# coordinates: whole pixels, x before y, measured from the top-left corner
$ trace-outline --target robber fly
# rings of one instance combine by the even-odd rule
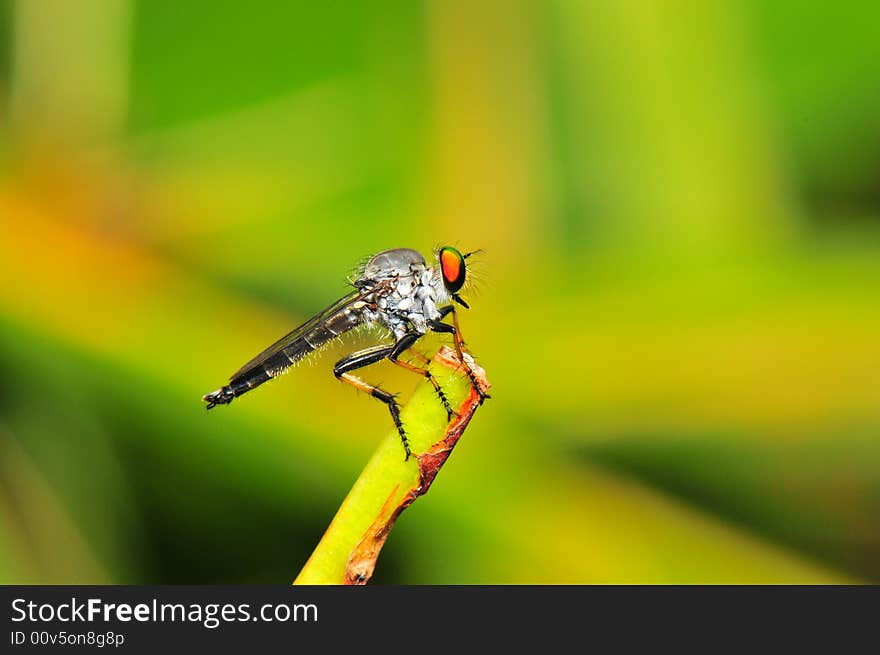
[[[416,366],[399,358],[429,331],[451,334],[460,360],[482,403],[488,396],[478,382],[463,353],[463,344],[455,310],[456,304],[467,309],[469,305],[459,294],[466,278],[466,259],[475,253],[461,254],[456,248],[445,246],[436,251],[436,266],[429,266],[421,254],[411,249],[401,248],[380,252],[369,259],[352,282],[354,290],[292,331],[245,364],[231,376],[229,384],[204,396],[208,409],[225,404],[278,375],[319,348],[342,334],[360,326],[376,325],[387,330],[395,343],[376,345],[353,353],[336,362],[333,371],[335,376],[386,404],[402,441],[407,460],[411,452],[394,395],[353,375],[352,371],[386,359],[430,380],[450,420],[454,413],[442,389],[427,367],[429,359],[413,349],[425,366]],[[453,325],[441,322],[450,313],[453,318]]]

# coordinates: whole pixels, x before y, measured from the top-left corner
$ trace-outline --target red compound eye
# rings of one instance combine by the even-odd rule
[[[462,287],[465,279],[465,264],[464,259],[460,252],[454,248],[446,246],[440,249],[438,255],[444,284],[448,291],[455,293]]]

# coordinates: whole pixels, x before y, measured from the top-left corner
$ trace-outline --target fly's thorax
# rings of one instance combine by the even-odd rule
[[[373,256],[365,265],[360,278],[374,281],[394,279],[400,277],[414,275],[420,275],[426,266],[425,258],[415,250],[402,248],[383,251]]]
[[[440,318],[436,298],[436,289],[432,283],[433,275],[430,269],[422,268],[422,270],[414,270],[411,274],[398,276],[375,301],[375,320],[382,324],[392,332],[398,339],[408,332],[427,333],[429,329],[427,324],[428,320],[436,320]]]

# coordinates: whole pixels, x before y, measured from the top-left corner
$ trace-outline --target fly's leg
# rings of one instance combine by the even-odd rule
[[[454,304],[451,304],[445,307],[439,309],[441,320],[451,313],[453,318],[454,336],[454,342],[459,358],[464,363],[463,354],[466,344],[462,337],[458,321],[458,316]]]
[[[436,331],[452,333],[455,347],[460,360],[464,362],[463,352],[466,350],[466,344],[462,337],[458,319],[458,315],[454,305],[449,305],[440,309],[441,320],[451,312],[453,320],[453,328],[455,329],[450,330],[448,325]],[[428,325],[434,329],[433,325]],[[440,321],[436,321],[438,324]]]
[[[458,412],[453,409],[449,404],[445,394],[436,379],[427,369],[431,360],[425,355],[419,351],[415,350],[410,350],[425,364],[424,368],[415,367],[411,365],[404,366],[421,374],[422,369],[426,371],[425,376],[430,380],[436,391],[447,412],[448,420],[451,420],[452,416],[459,416]]]
[[[455,347],[458,357],[464,367],[473,387],[480,397],[480,405],[487,399],[492,397],[489,394],[485,393],[479,384],[470,366],[465,359],[464,354],[465,344],[462,338],[454,305],[450,305],[440,309],[441,319],[451,312],[453,316],[453,325],[443,323],[439,320],[429,320],[427,323],[430,329],[436,332],[452,334]]]
[[[428,326],[436,332],[452,334],[454,341],[456,350],[463,367],[471,382],[473,388],[478,394],[480,398],[479,404],[481,404],[488,398],[492,397],[483,391],[476,378],[470,366],[464,358],[463,343],[458,337],[458,330],[453,326],[437,321],[428,321]]]
[[[409,459],[411,452],[406,434],[401,421],[399,407],[394,395],[353,375],[349,371],[368,366],[386,358],[391,354],[395,347],[395,345],[368,348],[354,353],[338,361],[334,367],[334,375],[349,384],[369,394],[373,397],[387,405],[402,442],[406,455],[405,460]]]
[[[412,346],[421,335],[411,333],[403,336],[394,346],[392,351],[388,356],[389,360],[401,367],[428,379],[434,388],[447,414],[447,419],[449,422],[456,413],[451,407],[445,394],[436,379],[431,373],[427,367],[429,360],[421,353],[415,350],[410,351],[417,355],[426,363],[426,367],[419,367],[399,359],[400,356]]]

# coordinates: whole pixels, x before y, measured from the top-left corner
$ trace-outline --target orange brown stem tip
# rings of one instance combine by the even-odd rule
[[[395,522],[402,512],[428,490],[480,405],[481,395],[470,383],[467,372],[454,349],[445,346],[434,356],[432,364],[452,370],[454,378],[467,380],[468,393],[459,394],[461,401],[453,404],[455,411],[441,438],[413,455],[417,461],[417,470],[413,467],[410,473],[402,475],[398,481],[383,488],[371,511],[374,519],[362,516],[363,525],[346,539],[344,544],[334,540],[342,530],[338,522],[349,523],[357,519],[343,514],[363,479],[375,478],[375,471],[370,471],[370,464],[345,501],[309,561],[294,583],[364,584],[371,578],[380,552]],[[326,552],[332,550],[335,557],[342,557],[337,573],[326,576],[316,574],[315,569],[326,564]],[[465,354],[474,376],[474,382],[480,386],[480,390],[484,395],[489,387],[484,370],[475,364],[469,355]],[[326,570],[334,570],[331,564]]]
[[[395,503],[394,499],[399,498],[398,489],[391,493],[382,510],[349,557],[345,573],[344,583],[350,585],[365,584],[372,576],[378,556],[395,522],[402,512],[420,496],[426,493],[463,433],[481,400],[481,396],[475,389],[471,389],[471,393],[457,410],[458,414],[450,423],[443,438],[434,444],[425,452],[418,455],[419,479],[418,484],[410,488],[401,501]],[[457,370],[461,365],[454,350],[444,347],[433,360]],[[483,371],[480,367],[474,367],[475,377],[484,392],[490,387]]]

